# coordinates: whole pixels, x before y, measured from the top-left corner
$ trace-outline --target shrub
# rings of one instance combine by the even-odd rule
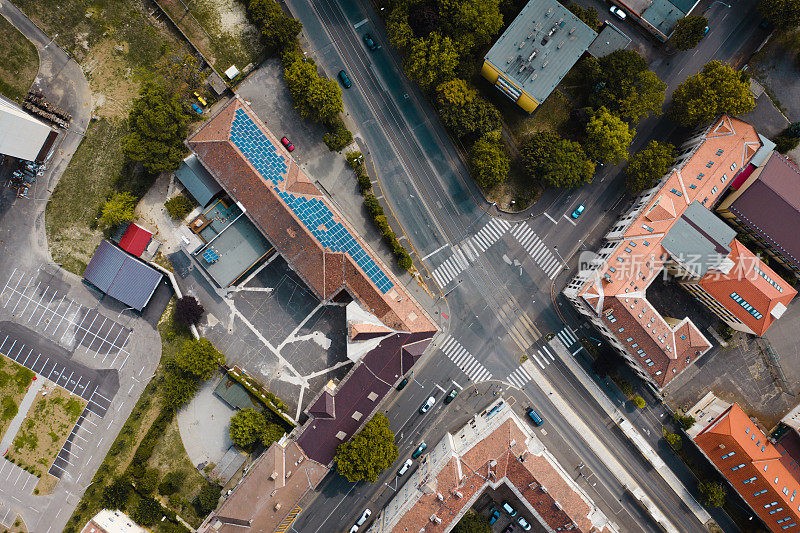
[[[796,148],[800,142],[800,137],[792,137],[783,133],[772,140],[775,142],[776,146],[775,150],[780,153],[785,154],[790,151]]]
[[[206,484],[192,502],[199,516],[205,516],[215,509],[219,500],[221,489],[218,485]]]
[[[140,481],[138,481],[136,485],[139,490],[145,494],[151,494],[154,492],[159,481],[159,471],[153,468],[149,468],[142,477]]]
[[[16,415],[18,411],[18,407],[11,397],[2,397],[2,420],[12,420]]]
[[[351,168],[356,169],[360,168],[363,162],[363,154],[359,151],[352,151],[345,154],[346,159],[347,163]]]
[[[682,439],[680,435],[671,433],[667,433],[665,437],[669,444],[672,449],[676,451],[682,449]]]
[[[359,189],[361,194],[364,195],[372,191],[372,184],[370,179],[368,175],[362,174],[357,177]]]
[[[135,213],[136,198],[130,193],[125,192],[123,193],[115,193],[102,207],[100,220],[103,225],[107,227],[114,227],[133,220]]]
[[[702,481],[698,484],[698,488],[701,495],[702,504],[713,507],[721,507],[725,504],[727,492],[725,486],[718,482],[706,481]]]
[[[262,412],[249,408],[238,411],[231,419],[229,429],[230,437],[235,444],[243,448],[247,448],[257,442],[266,429],[266,420]]]
[[[682,429],[687,430],[691,428],[695,423],[696,421],[694,417],[688,415],[684,415],[674,414],[673,417],[674,421],[681,426]]]
[[[132,487],[128,478],[121,476],[114,479],[114,481],[103,489],[100,500],[102,505],[106,508],[124,510]]]
[[[164,205],[171,218],[178,220],[182,220],[193,210],[194,206],[193,202],[187,197],[181,194],[166,201]]]
[[[169,472],[158,486],[158,492],[160,495],[169,496],[175,494],[180,489],[184,476],[179,472]]]
[[[411,257],[409,253],[404,249],[398,258],[398,266],[406,270],[410,270],[413,266],[413,262]]]
[[[376,197],[372,194],[367,194],[364,199],[364,206],[371,217],[375,218],[380,215],[383,215],[383,210],[378,201]]]
[[[193,296],[185,295],[177,300],[174,312],[174,318],[179,323],[187,326],[196,325],[200,320],[205,311],[203,306]]]
[[[133,513],[131,517],[139,524],[145,526],[151,526],[158,522],[163,517],[162,506],[158,501],[150,497],[143,497],[140,501]]]
[[[623,394],[627,397],[631,397],[634,393],[633,386],[627,381],[621,378],[618,383],[619,387]]]
[[[338,152],[343,149],[353,141],[353,136],[341,119],[337,118],[329,127],[327,132],[323,136],[323,140],[330,150]]]

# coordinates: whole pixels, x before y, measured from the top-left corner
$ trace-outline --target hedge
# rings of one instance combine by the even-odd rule
[[[226,368],[228,375],[243,386],[256,398],[288,425],[288,429],[295,427],[295,422],[286,414],[281,409],[281,407],[288,409],[288,407],[276,396],[272,393],[260,387],[245,376],[238,373],[231,369]]]

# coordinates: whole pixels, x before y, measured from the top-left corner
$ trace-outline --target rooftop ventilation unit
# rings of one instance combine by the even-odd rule
[[[531,39],[534,34],[534,31],[532,31],[532,33],[531,31],[527,37],[527,39]]]
[[[532,61],[535,57],[539,51],[536,47],[528,58],[528,62]]]
[[[525,40],[524,40],[519,43],[518,48],[520,50],[525,46],[526,42]]]
[[[561,41],[557,46],[557,49],[561,49],[565,43],[565,41]]]
[[[517,74],[520,74],[525,70],[526,66],[527,65],[523,65],[525,64],[521,65],[517,72]]]
[[[546,68],[547,64],[548,66],[549,60],[548,60],[544,61],[544,62],[541,67],[542,69]]]
[[[506,62],[508,64],[510,64],[513,60],[513,56],[509,56],[509,57]]]
[[[568,34],[571,35],[576,31],[576,27],[573,26],[569,31]]]
[[[552,7],[548,9],[545,15],[547,17],[551,16],[553,12],[553,8]]]

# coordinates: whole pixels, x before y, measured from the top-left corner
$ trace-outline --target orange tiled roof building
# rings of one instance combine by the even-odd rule
[[[696,444],[771,531],[776,533],[800,531],[800,483],[795,460],[769,442],[767,437],[737,404],[733,404],[723,413],[704,428],[694,439]]]
[[[663,270],[678,277],[685,288],[734,329],[760,335],[783,313],[796,291],[734,238],[736,233],[710,211],[733,180],[761,152],[771,149],[749,124],[725,115],[705,130],[700,130],[682,146],[675,165],[653,188],[643,192],[605,237],[604,245],[593,259],[585,264],[564,290],[564,294],[604,335],[642,379],[660,389],[710,349],[712,344],[688,317],[664,317],[647,301],[646,288]]]

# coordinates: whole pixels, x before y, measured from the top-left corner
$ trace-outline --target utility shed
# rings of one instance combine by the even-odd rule
[[[137,257],[141,257],[142,254],[147,247],[152,237],[152,233],[133,222],[131,222],[120,240],[119,245],[122,249]]]
[[[50,126],[30,115],[12,102],[0,96],[0,153],[27,161],[36,161],[41,159],[40,153],[52,134],[55,138],[55,133]]]
[[[162,278],[162,274],[142,261],[134,257],[107,240],[103,240],[98,247],[84,272],[84,279],[106,294],[135,310],[142,311],[152,297]]]
[[[222,189],[217,182],[198,160],[196,155],[192,153],[183,162],[175,172],[176,177],[194,199],[203,207],[207,206],[210,202]]]

